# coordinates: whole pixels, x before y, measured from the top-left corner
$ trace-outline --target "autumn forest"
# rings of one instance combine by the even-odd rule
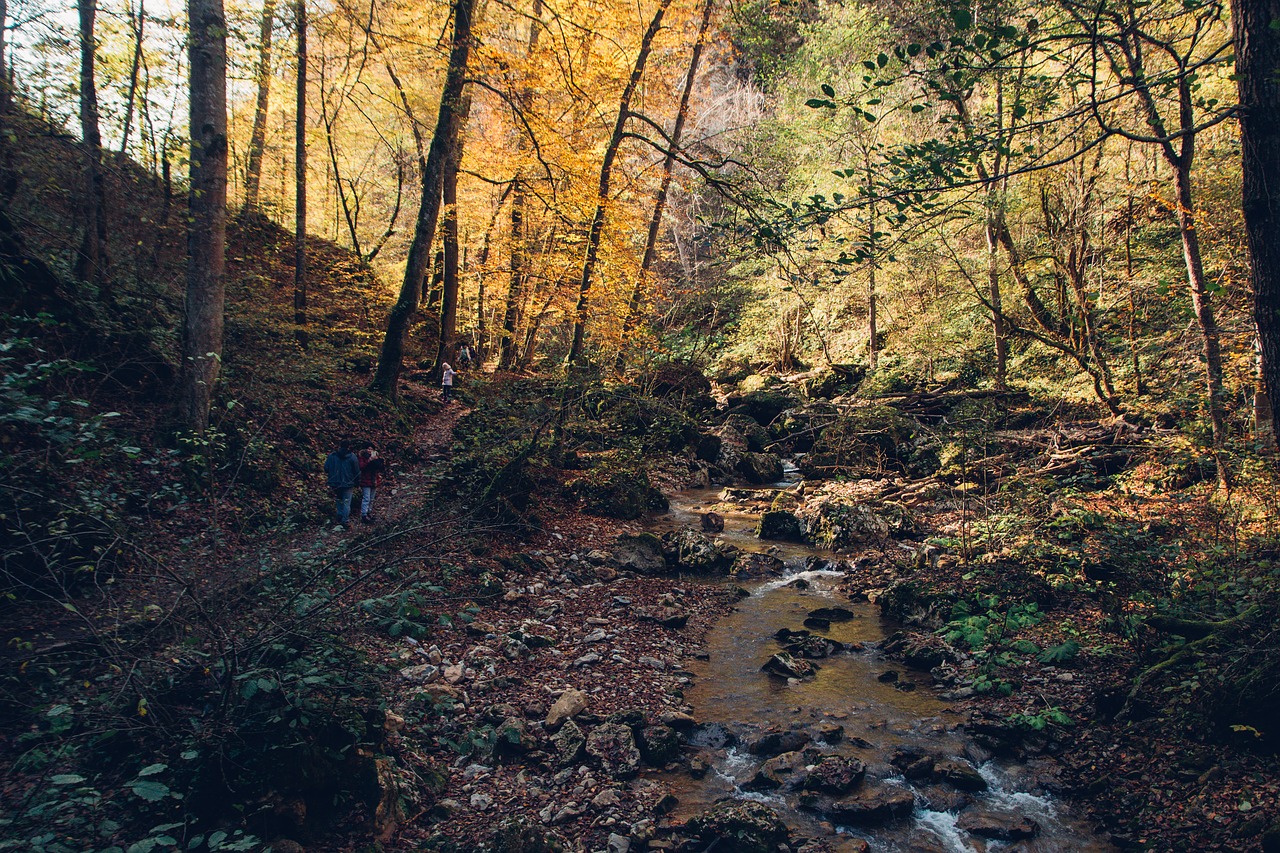
[[[1274,426],[1280,395],[1280,12],[1273,0],[432,0],[76,0],[0,0],[0,851],[559,851],[1280,851],[1280,475]]]

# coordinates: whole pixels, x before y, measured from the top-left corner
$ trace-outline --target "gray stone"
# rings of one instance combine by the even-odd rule
[[[564,691],[556,700],[546,717],[545,726],[552,731],[565,720],[585,710],[588,706],[588,698],[586,693],[577,689],[571,688]]]
[[[594,729],[587,737],[586,752],[597,761],[606,774],[615,779],[624,779],[632,777],[638,772],[640,761],[640,753],[635,744],[634,736],[630,727],[619,723],[604,723]]]

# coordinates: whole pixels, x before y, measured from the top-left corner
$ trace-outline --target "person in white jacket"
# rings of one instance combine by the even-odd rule
[[[442,373],[441,377],[443,401],[447,403],[451,402],[453,398],[453,387],[455,372],[451,366],[447,363],[442,363]]]

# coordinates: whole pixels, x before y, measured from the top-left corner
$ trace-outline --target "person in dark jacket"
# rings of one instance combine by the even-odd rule
[[[369,445],[362,449],[357,456],[360,468],[359,485],[361,492],[361,521],[365,523],[372,523],[372,508],[377,489],[381,484],[383,476],[387,471],[386,463],[377,453],[373,447]]]
[[[336,519],[338,523],[344,527],[348,526],[353,492],[358,482],[360,474],[360,467],[358,459],[351,451],[351,445],[349,441],[344,440],[339,443],[338,448],[327,457],[324,466],[328,484],[334,495]]]

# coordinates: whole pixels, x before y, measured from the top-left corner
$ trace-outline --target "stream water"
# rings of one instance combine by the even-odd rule
[[[936,694],[927,675],[911,673],[879,653],[877,645],[894,627],[883,622],[875,605],[851,601],[837,593],[838,572],[805,570],[805,559],[822,553],[802,545],[763,542],[755,537],[756,516],[717,508],[726,517],[723,538],[745,551],[768,551],[786,562],[785,576],[746,585],[751,594],[713,628],[705,641],[709,659],[691,664],[697,682],[685,695],[701,725],[691,738],[711,767],[701,780],[686,774],[665,774],[662,779],[679,801],[674,816],[688,819],[723,798],[752,799],[774,806],[789,826],[808,837],[826,837],[853,850],[864,839],[874,851],[981,853],[1000,851],[1102,853],[1116,849],[1096,836],[1064,803],[1042,790],[1043,775],[1034,764],[996,760],[965,737],[959,717]],[[862,788],[910,795],[915,803],[909,815],[880,826],[845,826],[801,805],[802,790],[760,790],[758,774],[769,755],[752,755],[745,746],[769,730],[796,731],[812,737],[806,762],[833,755],[859,759],[867,769]],[[816,677],[802,680],[781,678],[761,671],[762,664],[783,647],[773,636],[780,628],[799,629],[811,610],[841,606],[854,614],[819,633],[850,648],[820,661]],[[891,759],[906,752],[965,762],[977,769],[987,789],[972,794],[927,778],[907,779]],[[674,496],[662,527],[698,527],[700,512],[717,502],[718,490],[694,490]],[[973,821],[987,825],[1033,827],[1034,837],[1000,841],[982,836]]]

